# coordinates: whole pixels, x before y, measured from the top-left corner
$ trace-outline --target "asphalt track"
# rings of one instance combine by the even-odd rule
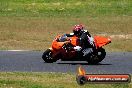
[[[82,62],[76,61],[58,61],[55,63],[46,63],[42,60],[41,56],[43,52],[41,51],[0,51],[0,72],[12,72],[16,71],[25,72],[61,72],[66,73],[64,72],[73,73],[71,72],[76,73],[77,69],[80,65],[85,69],[87,73],[96,73],[94,74],[100,73],[104,73],[111,74],[111,73],[115,74],[125,73],[123,74],[128,74],[132,73],[132,52],[119,52],[111,53],[109,52],[104,60],[100,63],[96,65],[90,65],[86,63],[88,62],[80,61]]]

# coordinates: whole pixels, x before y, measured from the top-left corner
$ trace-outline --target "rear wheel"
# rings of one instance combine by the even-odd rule
[[[99,62],[100,62],[105,58],[106,54],[105,49],[103,49],[102,47],[98,49],[98,54]]]
[[[91,54],[88,58],[88,60],[87,60],[89,64],[98,64],[99,63],[99,59],[97,55]]]
[[[42,58],[46,63],[52,63],[57,61],[57,60],[52,58],[52,53],[50,49],[48,49],[43,53]]]
[[[106,54],[105,49],[101,48],[99,48],[97,54],[93,54],[91,53],[87,58],[87,60],[89,64],[97,64],[103,60],[105,58]]]

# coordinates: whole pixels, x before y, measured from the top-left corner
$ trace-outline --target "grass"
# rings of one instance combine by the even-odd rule
[[[0,48],[1,50],[8,49],[17,49],[36,50],[44,50],[50,47],[52,41],[57,34],[59,34],[68,33],[72,31],[72,26],[77,23],[81,23],[85,24],[86,28],[89,30],[92,35],[99,34],[105,34],[110,35],[117,34],[132,34],[131,28],[132,28],[131,22],[132,24],[132,18],[127,16],[123,17],[119,17],[119,16],[117,17],[98,17],[94,18],[90,17],[85,18],[72,18],[72,17],[68,19],[66,18],[45,18],[31,17],[27,18],[23,17],[0,17]],[[110,45],[106,46],[107,51],[132,51],[131,44],[132,39],[117,39],[112,38],[112,42]],[[127,43],[127,47],[126,45]],[[125,50],[124,48],[125,46]]]
[[[95,0],[5,0],[1,0],[0,3],[1,3],[0,8],[0,15],[3,16],[23,16],[43,17],[58,17],[62,16],[67,17],[74,17],[91,16],[96,16],[113,15],[111,16],[126,15],[131,16],[132,12],[131,13],[132,7],[132,1],[130,0]]]
[[[75,74],[65,73],[40,73],[36,72],[32,73],[22,72],[1,72],[0,75],[0,88],[81,88],[79,87],[84,88],[96,88],[96,87],[100,88],[104,87],[102,88],[131,88],[132,86],[131,82],[130,84],[88,84],[81,86],[76,83],[76,76]]]
[[[83,23],[90,32],[90,33],[94,35],[97,34],[104,34],[104,33],[109,35],[114,34],[132,34],[132,24],[131,26],[132,20],[132,1],[130,0],[0,0],[0,50],[15,49],[37,50],[44,50],[50,47],[52,41],[57,34],[67,33],[71,32],[72,26],[76,24]],[[106,47],[107,52],[108,51],[132,51],[131,43],[132,39],[126,39],[124,42],[124,39],[113,39],[111,44]]]

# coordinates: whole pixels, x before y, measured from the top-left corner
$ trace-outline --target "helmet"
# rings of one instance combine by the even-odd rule
[[[83,30],[83,26],[81,25],[75,25],[73,29],[73,33],[76,35],[79,35],[82,30]]]

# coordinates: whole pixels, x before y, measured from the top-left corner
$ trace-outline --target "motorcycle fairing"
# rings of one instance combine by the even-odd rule
[[[94,39],[96,47],[99,48],[105,45],[110,43],[111,41],[111,39],[109,38],[104,37],[100,36],[94,36]]]
[[[60,50],[65,43],[66,42],[59,42],[55,40],[52,42],[52,48],[55,50]]]

